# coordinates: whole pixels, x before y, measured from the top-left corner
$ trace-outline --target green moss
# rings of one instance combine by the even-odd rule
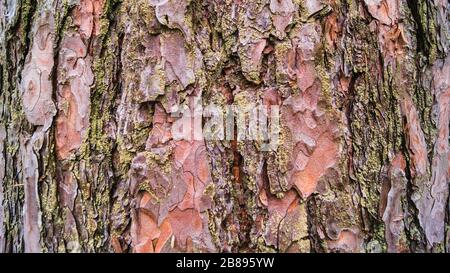
[[[290,131],[285,122],[281,118],[281,125],[279,137],[279,144],[276,151],[275,156],[275,161],[277,168],[282,174],[286,174],[288,170],[291,159],[292,151],[294,150],[294,146],[293,137]],[[271,193],[282,196],[282,192],[279,192],[271,185],[270,189]],[[287,190],[287,185],[279,185],[283,187],[282,190],[285,191]]]
[[[214,198],[216,190],[215,184],[213,183],[209,183],[204,190],[204,194],[209,197],[211,198],[211,200]]]
[[[262,253],[276,253],[276,251],[275,247],[273,247],[267,246],[267,245],[263,237],[261,236],[262,237],[258,237],[256,243],[256,247],[257,251],[261,252]]]
[[[36,6],[30,1],[24,1],[20,2],[21,6],[20,5],[21,12],[21,16],[20,23],[21,21],[20,27],[20,31],[23,35],[20,35],[22,44],[26,45],[27,43],[28,36],[29,30],[31,27],[32,22],[34,13]]]
[[[331,116],[335,116],[335,111],[333,106],[331,89],[331,80],[326,68],[326,65],[324,60],[325,50],[323,49],[319,49],[316,55],[315,62],[315,67],[317,74],[318,77],[321,83],[321,92],[322,98],[321,100],[325,102],[326,108],[327,113],[331,115]]]

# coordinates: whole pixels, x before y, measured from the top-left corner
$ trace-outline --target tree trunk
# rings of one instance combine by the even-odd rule
[[[449,207],[450,28],[449,2],[443,0],[111,0],[1,0],[0,8],[0,252],[450,252]],[[264,149],[264,139],[239,139],[239,131],[252,125],[233,121],[226,137],[185,139],[175,138],[173,127],[188,114],[175,109],[205,108],[212,103],[225,108],[243,109],[257,105],[279,110],[278,143],[270,149]],[[200,126],[207,124],[212,117],[201,113]],[[278,121],[271,116],[269,123],[274,125]],[[194,134],[202,131],[195,126]]]

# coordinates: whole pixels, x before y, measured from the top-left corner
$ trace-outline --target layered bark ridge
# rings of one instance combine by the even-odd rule
[[[0,252],[450,252],[449,209],[450,30],[449,2],[440,0],[108,0],[5,0],[0,5]],[[172,127],[181,117],[172,114],[175,106],[191,109],[211,102],[221,106],[236,105],[243,107],[259,103],[280,109],[279,147],[273,151],[264,151],[259,141],[215,140],[180,140],[173,136]]]

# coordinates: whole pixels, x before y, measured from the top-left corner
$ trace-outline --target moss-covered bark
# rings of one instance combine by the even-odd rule
[[[449,7],[445,0],[410,0],[136,0],[9,0],[0,3],[0,252],[374,252],[449,252],[449,124],[450,106]],[[174,115],[174,108],[206,106],[212,102],[224,109],[229,105],[243,108],[258,104],[280,109],[279,146],[274,150],[267,151],[262,140],[237,140],[239,123],[223,140],[178,140],[172,134],[171,128],[183,117]],[[212,117],[204,116],[201,123],[206,124]]]

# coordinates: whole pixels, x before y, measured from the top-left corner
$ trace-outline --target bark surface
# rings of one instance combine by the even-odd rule
[[[450,252],[449,208],[450,30],[449,2],[444,0],[60,0],[0,0],[0,252]],[[180,117],[173,117],[174,106],[192,108],[197,104],[205,106],[211,102],[221,106],[234,105],[242,107],[255,104],[280,107],[279,147],[273,151],[264,151],[261,141],[213,140],[177,140],[170,131]]]

